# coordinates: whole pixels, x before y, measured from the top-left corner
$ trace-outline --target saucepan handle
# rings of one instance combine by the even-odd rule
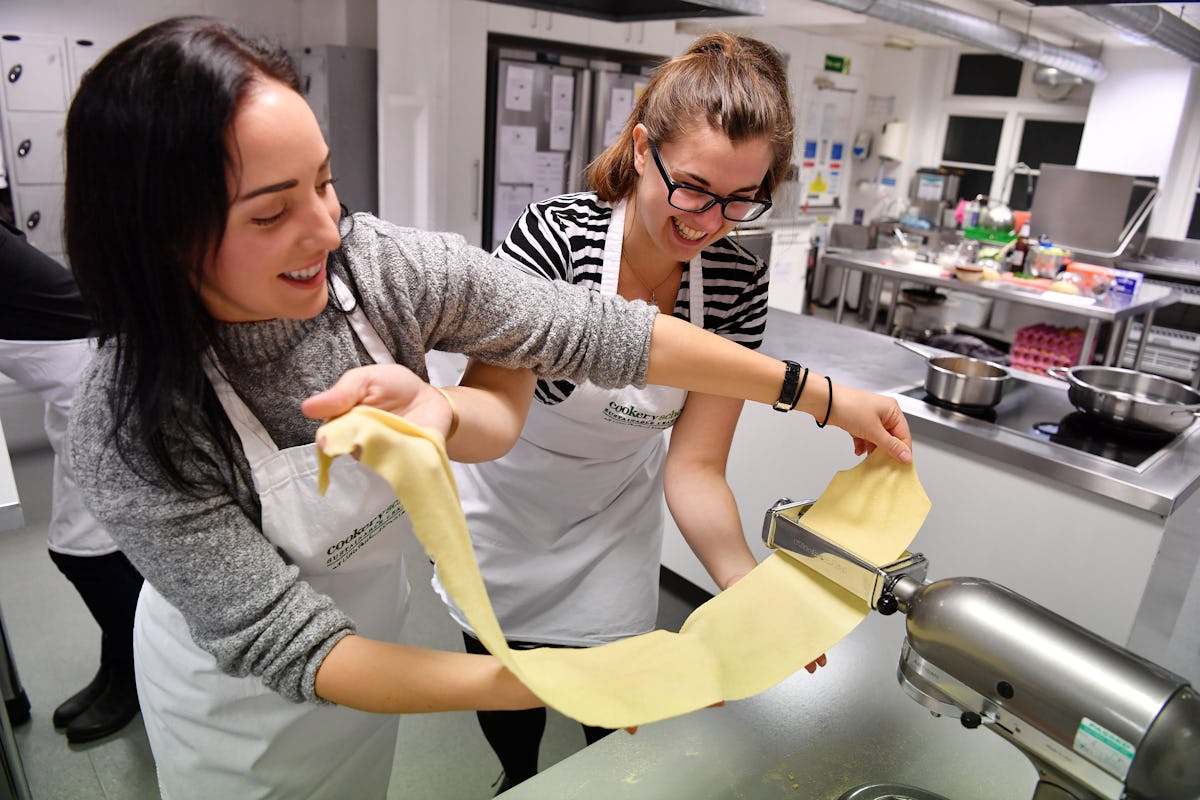
[[[1046,374],[1051,377],[1060,380],[1067,380],[1068,368],[1060,366],[1052,366],[1046,368]]]
[[[929,360],[930,356],[928,353],[914,346],[907,341],[900,339],[893,339],[893,342],[897,345],[911,352],[920,356],[927,361]]]

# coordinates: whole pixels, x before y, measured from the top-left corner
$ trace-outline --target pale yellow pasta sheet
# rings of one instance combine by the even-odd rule
[[[866,603],[779,552],[771,555],[739,582],[696,609],[677,633],[658,631],[593,648],[510,651],[493,612],[477,566],[441,435],[377,409],[359,408],[320,427],[321,491],[325,491],[331,458],[359,451],[360,460],[390,483],[412,519],[416,535],[437,565],[441,582],[466,615],[480,641],[546,704],[585,724],[616,728],[640,725],[700,709],[720,701],[741,699],[764,691],[805,666],[849,634],[869,611]],[[930,506],[912,465],[901,465],[879,450],[853,468],[839,473],[804,517],[804,523],[872,563],[885,564],[897,559],[913,540]]]

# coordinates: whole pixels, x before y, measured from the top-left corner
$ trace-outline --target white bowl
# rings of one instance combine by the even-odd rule
[[[955,270],[955,274],[958,279],[965,282],[980,282],[983,278],[984,274],[984,270],[982,266],[974,265],[958,265]]]
[[[916,250],[899,246],[895,246],[891,248],[891,257],[896,264],[906,265],[911,263],[915,260],[916,254]]]

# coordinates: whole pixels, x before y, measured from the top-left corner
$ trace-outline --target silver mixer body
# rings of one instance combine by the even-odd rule
[[[998,584],[974,578],[953,578],[919,586],[902,605],[906,613],[906,637],[897,674],[903,686],[914,698],[936,712],[958,717],[968,728],[983,724],[1022,750],[1039,770],[1039,797],[1178,800],[1200,798],[1200,698],[1186,680],[1100,637]]]
[[[905,613],[906,633],[897,674],[904,691],[936,714],[959,719],[965,728],[987,727],[1024,752],[1039,773],[1034,800],[1197,800],[1200,796],[1200,697],[1185,679],[1102,638],[995,582],[966,577],[925,582],[927,563],[921,554],[904,553],[895,563],[874,566],[804,526],[803,514],[812,504],[782,500],[766,513],[763,541],[853,593],[882,614]],[[871,794],[869,785],[849,793],[855,799],[929,795],[901,795],[889,784],[884,792]]]

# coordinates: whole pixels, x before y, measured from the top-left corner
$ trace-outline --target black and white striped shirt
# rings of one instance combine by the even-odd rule
[[[613,204],[600,200],[593,191],[559,196],[529,205],[494,254],[498,257],[550,280],[562,280],[600,291],[606,237],[612,217]],[[715,242],[702,250],[704,328],[755,350],[762,344],[767,315],[768,265],[738,244],[734,233]],[[539,378],[535,395],[539,401],[551,405],[562,401],[575,389],[570,381],[547,381]],[[684,269],[672,315],[690,321],[690,263]]]

